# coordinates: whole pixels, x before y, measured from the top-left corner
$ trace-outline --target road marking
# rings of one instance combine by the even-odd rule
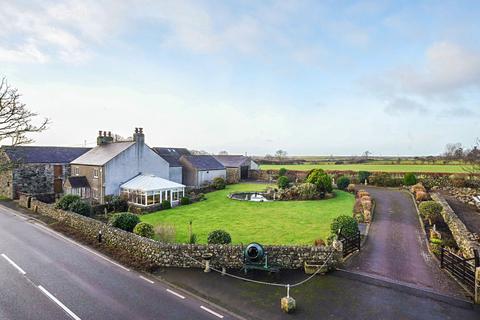
[[[59,306],[71,317],[76,320],[81,320],[81,318],[80,318],[67,307],[61,302],[53,295],[40,285],[37,287],[48,297]]]
[[[152,284],[154,284],[154,281],[151,280],[141,275],[139,277],[144,280]]]
[[[5,254],[1,254],[1,256],[5,259],[14,267],[23,275],[24,275],[27,273],[13,261],[7,256]]]
[[[168,291],[169,293],[174,295],[182,299],[184,299],[186,298],[182,295],[176,292],[169,289],[166,289],[167,293]]]
[[[201,307],[200,305],[200,308],[214,315],[219,318],[223,319],[224,317],[224,316],[218,313],[207,308],[202,305]]]
[[[79,247],[80,247],[89,252],[118,267],[121,268],[126,271],[130,271],[131,270],[127,268],[118,263],[117,263],[94,251],[66,237],[65,237],[58,233],[53,231],[48,228],[38,224],[33,224],[36,226],[41,228],[51,234],[59,237],[66,241],[67,241]]]

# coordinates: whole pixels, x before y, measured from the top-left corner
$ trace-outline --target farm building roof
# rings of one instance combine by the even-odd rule
[[[117,142],[104,144],[97,146],[79,157],[75,159],[71,162],[72,164],[89,165],[103,165],[136,143],[133,141],[129,141],[127,142]]]
[[[214,157],[210,155],[189,155],[185,156],[182,156],[182,158],[189,162],[193,167],[199,170],[220,170],[225,169],[224,165],[223,165]]]
[[[223,165],[226,167],[239,167],[249,165],[251,160],[250,158],[242,155],[216,155],[215,158],[217,160]]]
[[[168,162],[171,167],[181,167],[182,165],[179,159],[182,155],[190,155],[190,152],[185,148],[179,148],[159,147],[155,147],[151,149],[153,150],[161,157]]]
[[[24,163],[68,163],[89,151],[92,148],[65,147],[43,146],[2,146],[2,148],[9,158],[12,161]]]

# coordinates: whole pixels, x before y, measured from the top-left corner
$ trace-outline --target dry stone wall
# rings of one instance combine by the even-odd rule
[[[189,257],[202,261],[202,255],[206,253],[213,253],[212,266],[231,268],[238,268],[242,267],[243,249],[241,245],[202,245],[180,244],[165,244],[130,233],[110,226],[102,222],[70,212],[57,209],[52,205],[41,202],[35,199],[28,200],[27,195],[20,195],[19,205],[27,207],[30,201],[30,209],[40,214],[48,216],[75,230],[87,238],[95,239],[101,230],[103,242],[110,248],[127,253],[136,260],[161,267],[203,267]],[[330,246],[315,247],[311,246],[264,246],[268,254],[270,263],[276,264],[285,269],[294,269],[303,268],[305,262],[320,264],[333,253],[332,257],[327,264],[328,269],[333,268],[342,261],[342,252]]]
[[[436,201],[442,205],[443,209],[441,214],[445,222],[448,226],[463,255],[467,258],[474,258],[473,249],[480,250],[480,243],[473,240],[474,238],[473,234],[469,231],[465,225],[458,217],[450,206],[447,202],[444,197],[437,193],[432,193],[431,196],[434,201]]]

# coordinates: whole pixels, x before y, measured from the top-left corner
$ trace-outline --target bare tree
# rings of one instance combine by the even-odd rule
[[[222,151],[221,152],[220,150],[219,155],[228,155],[228,152],[224,150]]]
[[[470,151],[466,152],[464,152],[464,156],[463,159],[465,164],[462,168],[462,170],[471,175],[480,173],[480,138],[477,138],[474,146]]]
[[[287,152],[283,150],[282,151],[281,149],[276,151],[275,156],[277,159],[281,160],[287,157]]]
[[[367,150],[367,152],[366,150],[363,154],[364,159],[368,161],[369,159],[369,157],[372,153],[371,152]]]
[[[45,119],[38,125],[34,125],[32,122],[37,115],[37,114],[27,109],[26,105],[19,100],[21,96],[16,88],[12,88],[7,82],[6,78],[2,78],[0,84],[0,142],[11,140],[7,143],[12,147],[33,142],[33,140],[28,135],[31,133],[36,133],[44,131],[47,127],[49,120]],[[0,172],[13,168],[17,163],[10,161],[4,156],[0,161]]]
[[[11,140],[10,145],[15,146],[30,143],[34,141],[27,134],[40,132],[44,131],[47,127],[49,120],[45,119],[38,125],[34,125],[32,122],[37,115],[37,114],[27,109],[26,105],[19,100],[21,96],[18,92],[18,89],[10,87],[5,78],[2,78],[0,85],[0,141],[7,139]]]

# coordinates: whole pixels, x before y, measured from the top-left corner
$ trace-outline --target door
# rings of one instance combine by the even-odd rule
[[[240,167],[240,176],[241,180],[249,179],[248,178],[248,174],[249,166],[244,166]]]
[[[63,173],[63,169],[62,165],[54,165],[54,177],[57,178],[61,177]]]
[[[54,182],[54,191],[56,194],[59,193],[63,193],[63,188],[62,183],[63,185],[63,180],[61,179],[55,179]]]

